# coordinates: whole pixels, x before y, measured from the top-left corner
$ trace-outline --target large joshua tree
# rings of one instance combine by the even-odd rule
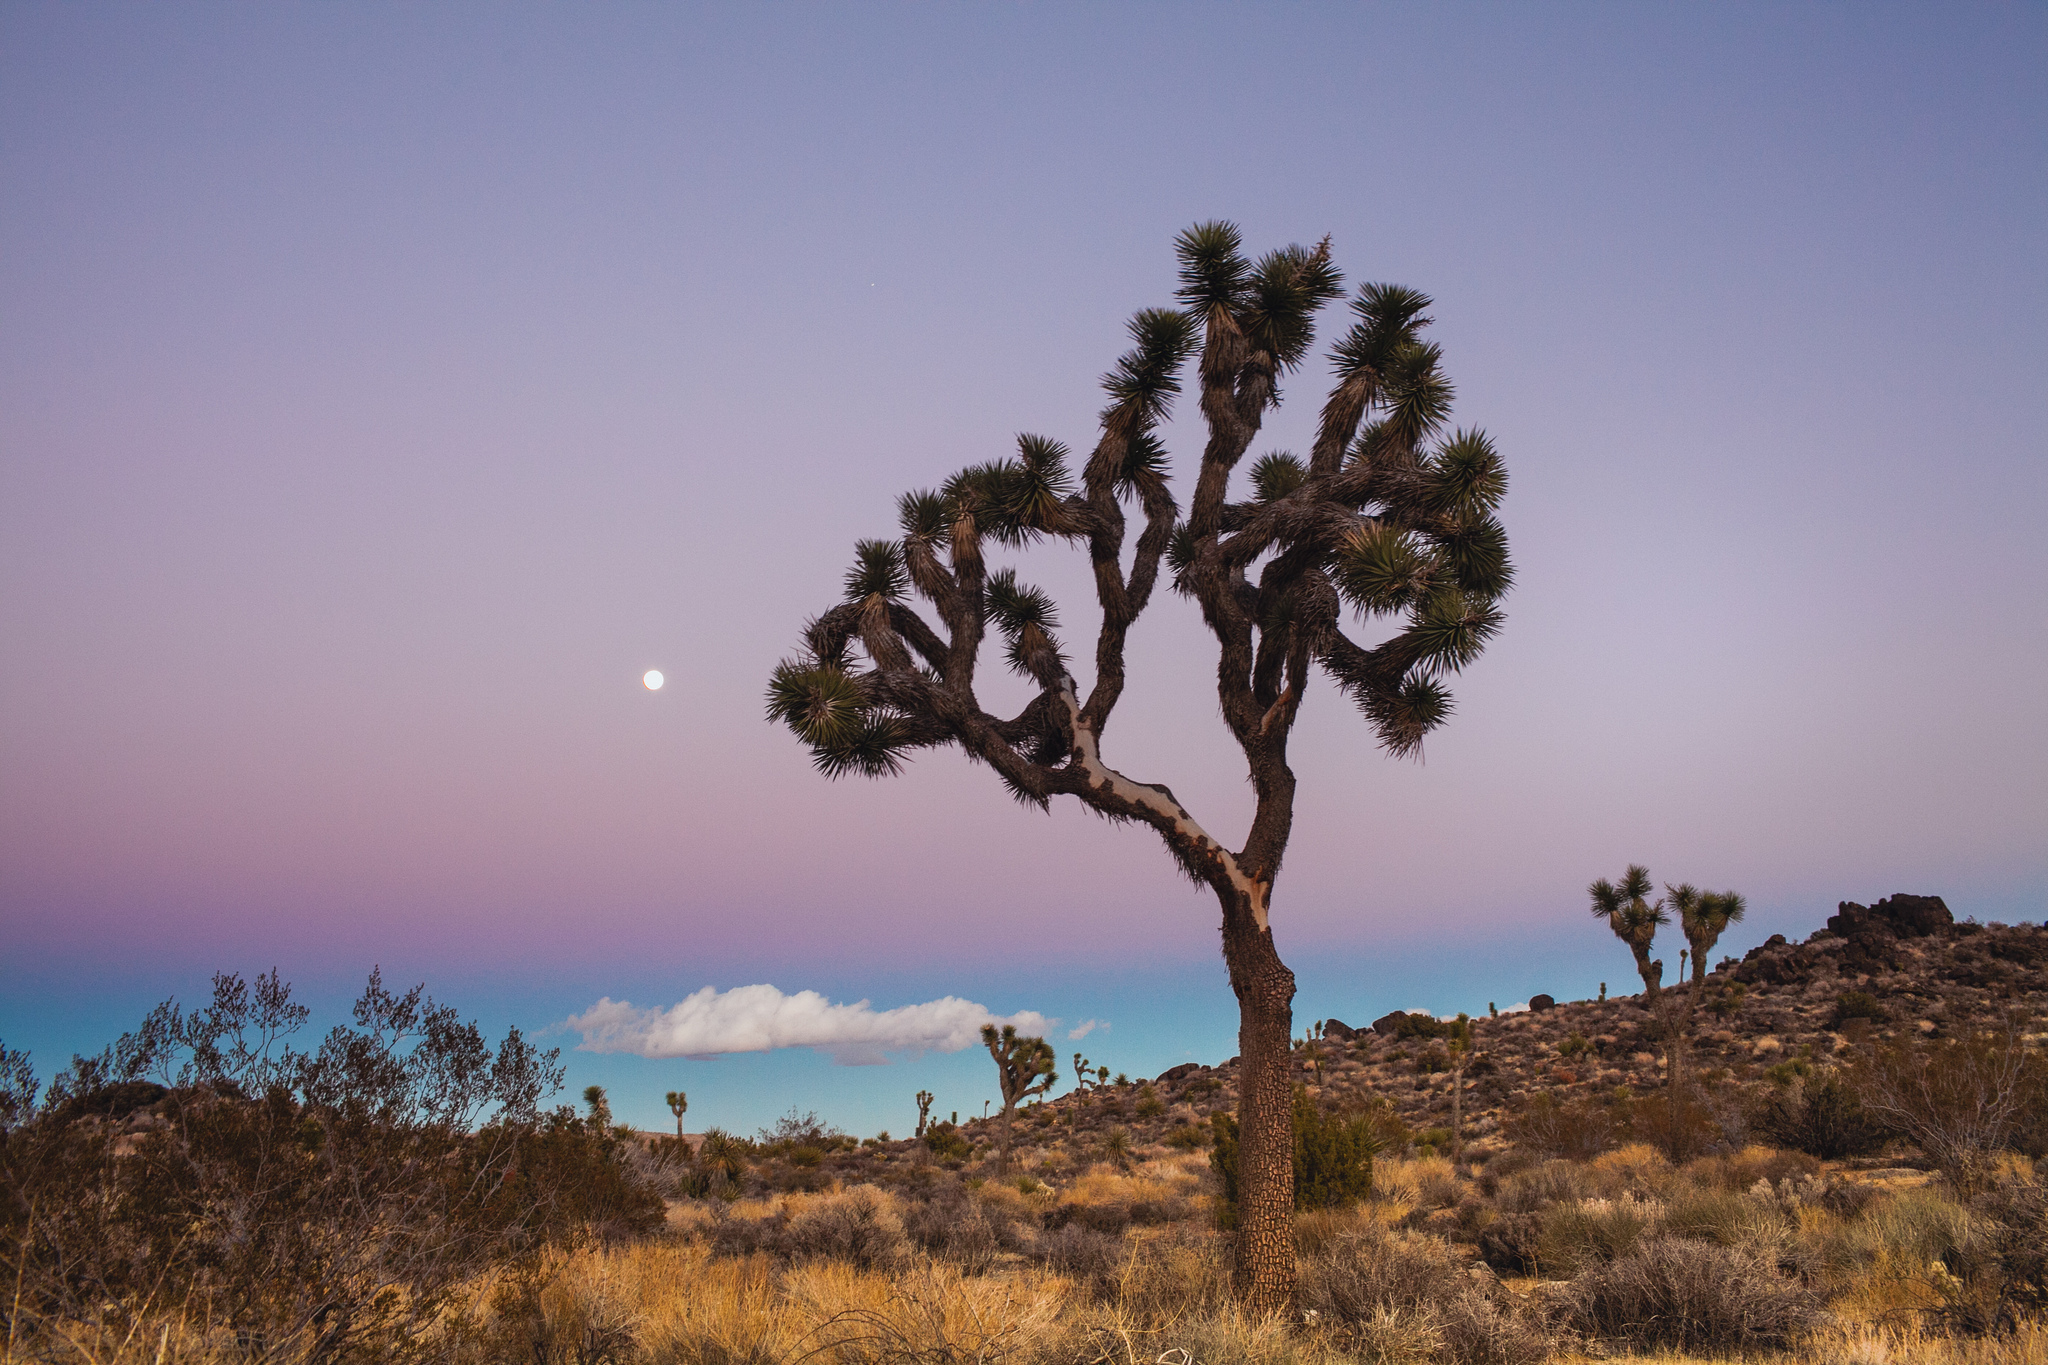
[[[904,495],[897,538],[859,542],[843,598],[804,628],[802,652],[775,668],[768,710],[807,744],[825,774],[893,775],[915,750],[953,744],[991,769],[1016,798],[1037,808],[1069,795],[1110,819],[1148,825],[1186,873],[1221,902],[1223,951],[1240,1009],[1240,1223],[1235,1276],[1239,1300],[1258,1311],[1285,1307],[1294,1289],[1289,1051],[1294,977],[1276,951],[1268,915],[1297,797],[1287,746],[1315,665],[1353,701],[1391,754],[1409,756],[1452,709],[1442,678],[1471,662],[1502,622],[1497,602],[1511,582],[1505,534],[1493,514],[1506,486],[1502,461],[1480,431],[1444,432],[1452,395],[1436,346],[1421,339],[1430,299],[1412,289],[1368,283],[1351,297],[1352,323],[1330,353],[1334,374],[1308,458],[1267,453],[1234,499],[1230,484],[1289,374],[1309,356],[1317,311],[1344,292],[1328,246],[1289,246],[1249,260],[1234,225],[1208,222],[1179,236],[1180,308],[1142,310],[1129,323],[1133,346],[1106,376],[1099,434],[1074,478],[1065,445],[1036,435],[1019,437],[1017,457],[967,467],[935,490]],[[1166,786],[1123,774],[1105,759],[1104,736],[1125,687],[1125,645],[1164,568],[1213,633],[1221,717],[1244,757],[1257,806],[1243,844],[1233,850],[1204,828]],[[1054,601],[986,557],[1049,538],[1086,549],[1101,615],[1090,682],[1078,679],[1060,642]],[[1170,487],[1168,453],[1157,431],[1195,355],[1205,432],[1185,516]],[[1034,697],[1011,717],[989,714],[976,694],[976,672],[992,626],[1011,669],[1036,684]],[[1361,618],[1396,618],[1374,643],[1355,642],[1342,625],[1347,604]]]

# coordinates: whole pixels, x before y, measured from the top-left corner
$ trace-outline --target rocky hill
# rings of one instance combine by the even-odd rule
[[[2035,925],[1957,923],[1939,897],[1900,894],[1868,907],[1847,902],[1802,944],[1776,935],[1740,960],[1726,959],[1703,979],[1690,1030],[1689,1071],[1724,1122],[1739,1125],[1744,1101],[1758,1090],[1869,1039],[1965,1032],[2000,1023],[2017,1009],[2031,1018],[2048,1012],[2048,929]],[[1657,1002],[1639,995],[1556,1003],[1538,996],[1528,1009],[1473,1020],[1473,1053],[1465,1071],[1464,1134],[1478,1154],[1504,1145],[1504,1125],[1542,1096],[1557,1106],[1658,1092],[1664,1083],[1666,1032],[1692,987],[1666,987]],[[1295,1047],[1302,1085],[1327,1106],[1348,1110],[1383,1103],[1425,1142],[1451,1122],[1453,1076],[1439,1021],[1396,1012],[1363,1029],[1330,1020],[1320,1041]],[[1216,1067],[1185,1063],[1148,1082],[1102,1087],[1038,1105],[1019,1118],[1019,1146],[1053,1150],[1089,1144],[1120,1128],[1134,1146],[1162,1141],[1236,1104],[1237,1064],[1234,1058]],[[996,1122],[963,1124],[963,1134],[980,1146],[996,1140]]]

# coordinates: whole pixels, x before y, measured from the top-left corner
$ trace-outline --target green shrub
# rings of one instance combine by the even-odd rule
[[[941,1159],[968,1160],[972,1155],[972,1146],[952,1122],[942,1122],[929,1127],[924,1139],[928,1148]]]
[[[1881,1022],[1888,1018],[1888,1014],[1874,995],[1863,991],[1850,990],[1839,993],[1830,1021],[1830,1027],[1838,1028],[1848,1020],[1859,1019]]]
[[[1192,1151],[1207,1145],[1209,1140],[1208,1134],[1202,1127],[1191,1124],[1183,1124],[1168,1132],[1163,1140],[1166,1145],[1177,1150]]]
[[[1387,1145],[1376,1124],[1376,1115],[1343,1116],[1323,1111],[1297,1086],[1292,1105],[1294,1203],[1297,1209],[1345,1208],[1354,1205],[1372,1191],[1372,1158]],[[1239,1187],[1239,1129],[1235,1116],[1220,1113],[1211,1117],[1214,1141],[1210,1162],[1221,1184],[1218,1217],[1225,1227],[1234,1226]]]

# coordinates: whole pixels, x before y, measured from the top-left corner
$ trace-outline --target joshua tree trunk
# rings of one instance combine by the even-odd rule
[[[1274,949],[1270,930],[1243,923],[1234,931],[1226,919],[1225,952],[1232,986],[1240,1005],[1239,1122],[1239,1224],[1234,1271],[1237,1296],[1252,1311],[1276,1311],[1290,1304],[1294,1295],[1293,1218],[1291,1028],[1295,978]],[[1240,904],[1233,919],[1251,920],[1250,907]]]
[[[1462,1059],[1452,1068],[1452,1140],[1453,1150],[1452,1159],[1454,1170],[1462,1165],[1462,1080],[1464,1065]]]

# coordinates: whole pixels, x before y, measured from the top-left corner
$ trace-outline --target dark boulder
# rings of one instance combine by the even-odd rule
[[[1406,1011],[1396,1010],[1374,1021],[1371,1027],[1372,1031],[1382,1037],[1389,1038],[1398,1036],[1401,1026],[1408,1017]]]
[[[1195,1075],[1203,1069],[1200,1063],[1189,1062],[1174,1066],[1161,1073],[1157,1078],[1159,1084],[1169,1084]]]
[[[1750,950],[1734,973],[1736,980],[1751,985],[1790,985],[1804,983],[1814,975],[1815,966],[1821,955],[1818,947],[1790,945],[1783,935],[1774,935],[1763,944]]]
[[[1530,998],[1528,1004],[1530,1012],[1542,1012],[1555,1008],[1556,1002],[1552,996],[1546,993],[1540,993]]]
[[[1868,907],[1850,902],[1839,903],[1838,912],[1827,921],[1828,930],[1844,937],[1873,937],[1878,936],[1927,937],[1939,934],[1954,924],[1954,917],[1940,897],[1897,893]]]
[[[1323,1037],[1340,1041],[1350,1041],[1356,1038],[1359,1031],[1336,1019],[1323,1020]]]

